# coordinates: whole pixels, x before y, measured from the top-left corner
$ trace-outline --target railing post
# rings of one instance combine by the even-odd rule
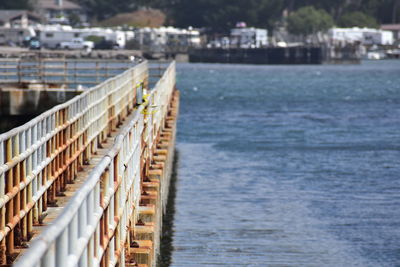
[[[87,255],[88,261],[87,266],[93,266],[94,262],[94,238],[92,237],[90,237],[89,242],[87,248]]]
[[[0,244],[0,264],[6,264],[6,239],[4,236]],[[0,231],[4,231],[5,229],[6,221],[5,214],[6,216],[5,206],[2,206],[0,210]],[[4,191],[6,190],[5,186],[5,178],[6,178],[3,172],[0,175],[0,200],[3,200],[6,192]],[[2,168],[5,162],[4,161],[4,141],[0,141],[0,168]]]
[[[72,220],[71,224],[69,225],[68,236],[69,241],[68,244],[68,248],[69,254],[75,254],[75,253],[77,249],[76,243],[77,243],[79,236],[78,230],[79,226],[78,221],[78,215],[75,215]]]
[[[29,239],[33,229],[33,210],[30,210],[27,216],[28,216],[27,223],[27,229],[28,239]],[[33,181],[32,181],[27,184],[26,195],[26,200],[27,204],[29,204],[33,202],[32,195],[32,191]],[[26,166],[26,170],[25,177],[28,175],[32,176],[32,155],[29,155],[27,159]],[[28,128],[26,132],[26,147],[24,148],[30,148],[32,144],[32,139],[31,141],[32,135],[32,128]]]
[[[68,80],[68,68],[67,64],[68,64],[66,60],[64,60],[64,77],[63,81],[64,79],[64,84],[67,84]],[[74,70],[75,75],[76,74],[76,70]],[[76,63],[75,66],[76,68]]]
[[[29,213],[28,216],[24,216],[21,223],[20,222],[21,232],[21,241],[24,242],[28,241],[28,221]],[[27,186],[22,190],[21,191],[21,205],[20,210],[24,211],[25,212],[27,207],[28,193],[28,191],[29,187]],[[22,181],[25,185],[26,184],[27,164],[27,159],[24,159],[20,164],[20,184]],[[19,135],[20,147],[20,151],[22,152],[26,151],[27,147],[26,146],[26,131],[24,131]]]
[[[110,256],[108,264],[110,265],[110,263],[115,263],[115,237],[111,238],[109,245],[109,252]]]
[[[99,69],[99,63],[100,62],[96,61],[96,67],[95,65],[96,75],[96,82],[99,83],[100,74]]]
[[[78,222],[79,228],[79,237],[84,237],[86,233],[87,225],[87,204],[87,198],[82,204],[80,208],[79,209]]]
[[[21,60],[20,57],[17,61],[17,71],[18,83],[20,84],[22,82],[22,78],[21,65]]]
[[[61,266],[65,265],[68,260],[68,228],[67,228],[62,232],[61,236],[58,237],[56,241],[56,247],[55,245],[56,251],[56,266]]]
[[[37,173],[33,179],[32,184],[32,188],[33,188],[32,192],[32,196],[36,196],[40,182],[41,178],[41,173]],[[41,201],[40,198],[37,204],[36,202],[33,208],[33,223],[36,224],[39,222],[39,210],[38,205],[39,207]],[[33,170],[37,171],[38,163],[37,151],[34,151],[31,157],[32,159],[32,170]],[[32,127],[32,135],[31,144],[36,144],[38,139],[37,131],[38,128],[36,124]]]
[[[56,267],[56,244],[52,243],[48,249],[47,249],[46,253],[41,261],[41,265],[47,267]]]

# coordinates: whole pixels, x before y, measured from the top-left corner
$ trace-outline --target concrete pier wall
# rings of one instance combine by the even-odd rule
[[[73,98],[74,96],[79,95],[82,91],[68,90],[41,90],[4,88],[0,88],[0,115],[3,119],[3,116],[8,116],[12,119],[12,116],[32,116],[40,114],[59,104],[64,103],[69,100]]]

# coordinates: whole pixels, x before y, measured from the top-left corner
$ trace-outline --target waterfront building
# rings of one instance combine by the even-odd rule
[[[268,32],[266,29],[252,28],[254,27],[248,28],[241,27],[237,28],[231,29],[230,36],[230,44],[232,47],[245,48],[259,48],[264,47],[268,45]]]
[[[353,28],[333,28],[328,31],[328,35],[330,40],[333,44],[344,43],[355,43],[357,42],[363,45],[392,45],[394,41],[393,34],[391,31],[389,31],[367,28],[359,28],[355,27]]]
[[[195,47],[199,47],[201,42],[200,36],[200,32],[191,28],[185,29],[180,29],[172,27],[168,27],[152,28],[147,27],[145,28],[140,28],[135,31],[135,40],[139,47],[146,50],[150,50],[156,52],[160,52],[164,51],[167,47],[172,48],[179,50],[181,48]]]
[[[387,31],[391,31],[395,40],[400,40],[400,24],[383,24],[385,25],[381,25],[381,30]]]

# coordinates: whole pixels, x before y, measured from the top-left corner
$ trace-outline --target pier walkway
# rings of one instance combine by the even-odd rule
[[[84,91],[70,100],[47,111],[27,123],[0,136],[0,265],[37,266],[155,266],[158,253],[162,218],[166,203],[174,153],[177,114],[179,107],[179,93],[175,88],[175,62],[171,63],[160,75],[154,86],[149,87],[149,63],[143,62],[114,77]]]

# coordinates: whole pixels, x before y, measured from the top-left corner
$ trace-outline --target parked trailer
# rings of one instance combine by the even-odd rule
[[[0,45],[8,45],[12,43],[18,45],[22,45],[24,40],[36,36],[36,34],[32,27],[24,28],[16,28],[0,27]]]
[[[74,29],[69,26],[65,26],[58,25],[54,26],[49,26],[43,27],[39,29],[39,38],[43,46],[47,48],[58,48],[62,42],[70,41],[75,38],[79,38],[82,37],[82,30],[80,29]]]

